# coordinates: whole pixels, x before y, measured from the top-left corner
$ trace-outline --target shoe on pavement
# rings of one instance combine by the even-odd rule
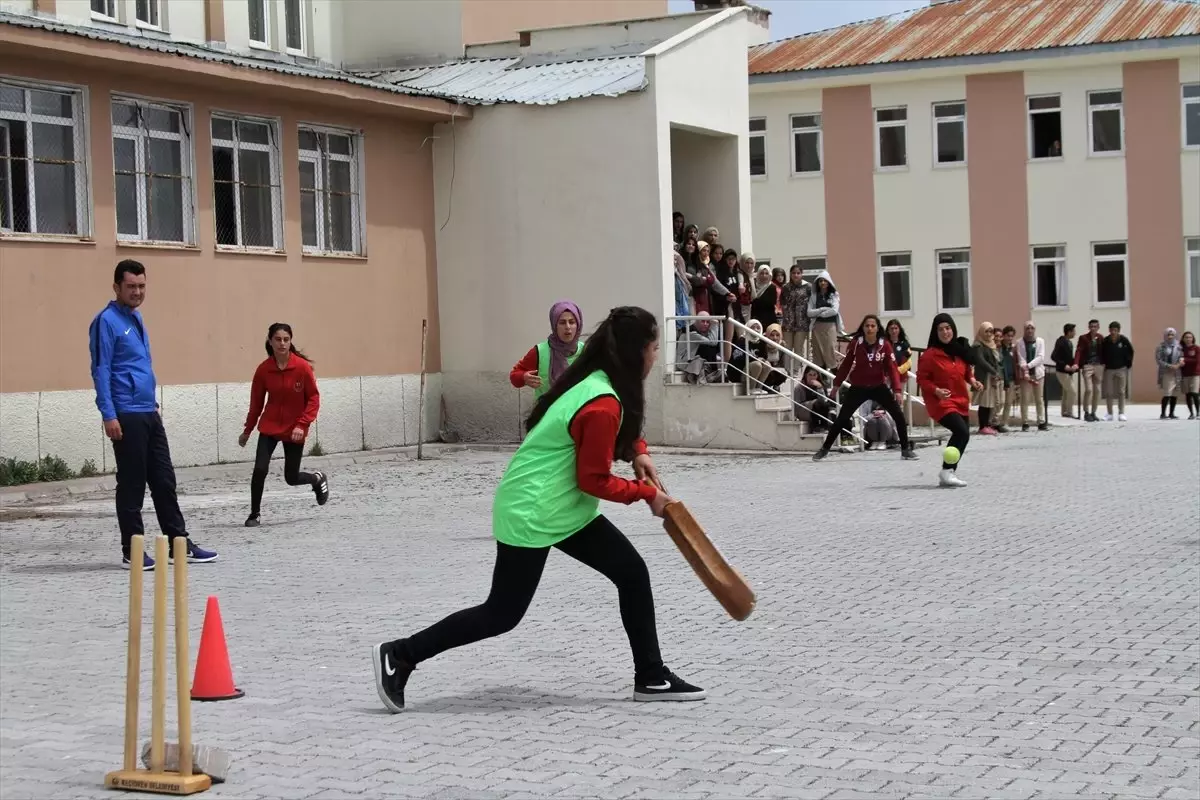
[[[939,485],[943,487],[958,487],[967,486],[966,482],[958,478],[954,470],[948,469],[942,469],[939,474]]]
[[[259,527],[260,523],[260,519],[258,514],[250,514],[243,525],[246,527],[251,528],[255,527]]]
[[[994,430],[999,434],[1005,434],[1011,431],[1006,425],[997,425]]]
[[[317,480],[313,488],[319,505],[323,506],[327,503],[330,495],[328,480],[325,472],[317,471],[313,474]]]
[[[188,538],[187,543],[187,559],[188,563],[207,563],[216,561],[219,555],[214,551],[209,551],[198,546]],[[169,563],[174,564],[174,552],[173,547],[170,550]]]
[[[1118,421],[1123,422],[1129,421],[1126,415],[1127,414],[1122,413],[1121,412],[1118,416]]]
[[[382,642],[373,647],[372,656],[375,681],[378,695],[384,706],[393,713],[402,713],[405,707],[405,688],[409,677],[415,668],[407,663],[398,653],[397,642]]]
[[[998,430],[990,426],[986,426],[979,429],[978,434],[988,436],[994,436],[998,434]]]
[[[913,446],[911,444],[907,447],[901,449],[901,456],[903,460],[917,460],[918,457]]]
[[[143,565],[142,567],[143,571],[150,571],[154,569],[155,564],[155,560],[147,554],[143,552]],[[127,570],[131,569],[132,565],[131,555],[124,553],[122,557],[122,567]]]
[[[828,455],[830,451],[824,448],[821,448],[813,454],[812,461],[821,461]]]
[[[664,668],[661,678],[654,682],[635,680],[634,700],[644,702],[682,702],[703,700],[707,697],[705,690],[690,684],[675,675],[669,670]]]
[[[1049,430],[1050,426],[1048,422],[1042,422],[1037,425],[1037,430],[1043,432]]]
[[[1023,423],[1021,428],[1022,432],[1028,432],[1031,426],[1027,423]]]
[[[1112,422],[1114,419],[1113,414],[1109,413],[1105,415],[1104,421],[1108,422]]]

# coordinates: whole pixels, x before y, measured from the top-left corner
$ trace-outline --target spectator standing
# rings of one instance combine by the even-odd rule
[[[994,337],[995,333],[994,326],[989,322],[984,322],[979,326],[972,348],[973,363],[976,379],[982,384],[982,388],[976,392],[975,400],[978,410],[979,435],[995,435],[999,432],[992,426],[992,415],[995,407],[1002,405],[1003,377],[1001,370],[999,349],[995,345]]]
[[[836,395],[843,382],[849,382],[839,413],[822,446],[813,456],[814,461],[822,460],[827,456],[838,435],[845,429],[851,417],[862,404],[869,400],[880,404],[892,417],[901,443],[902,459],[915,459],[916,455],[908,440],[907,425],[900,404],[902,389],[893,351],[877,316],[869,314],[862,320],[851,341],[846,355],[833,380],[831,396]]]
[[[740,260],[743,282],[747,290],[741,299],[742,307],[742,319],[748,323],[752,316],[753,289],[756,272],[756,260],[754,254],[748,251],[742,251]]]
[[[675,297],[675,316],[694,316],[694,307],[691,295],[691,283],[683,258],[678,252],[672,251],[673,270]],[[687,320],[676,320],[676,326],[677,334],[682,334],[687,328],[688,324]]]
[[[1076,349],[1073,343],[1076,327],[1073,323],[1066,323],[1063,328],[1063,335],[1057,339],[1051,354],[1051,359],[1054,363],[1056,376],[1061,388],[1061,415],[1065,418],[1075,418],[1075,407],[1076,395],[1075,378],[1078,368],[1075,363]]]
[[[1191,331],[1185,331],[1181,338],[1182,361],[1181,374],[1182,388],[1189,411],[1189,420],[1200,418],[1200,347],[1196,343],[1196,337]]]
[[[783,321],[782,325],[785,346],[801,358],[808,359],[807,348],[810,324],[807,312],[808,301],[812,285],[803,280],[803,269],[799,266],[792,266],[789,282],[784,286],[781,297],[781,302],[783,309]],[[793,373],[798,376],[804,372],[802,362],[796,362],[790,366]]]
[[[1031,321],[1026,321],[1024,328],[1024,335],[1017,347],[1017,354],[1021,400],[1022,431],[1029,431],[1028,407],[1031,401],[1035,404],[1037,425],[1039,431],[1049,430],[1046,418],[1044,392],[1045,364],[1045,341],[1036,335],[1036,325]]]
[[[732,355],[731,351],[734,331],[732,320],[744,323],[741,301],[748,293],[739,265],[737,252],[731,248],[724,250],[723,259],[715,264],[717,282],[711,290],[711,310],[714,316],[725,318],[723,323],[724,359],[727,363]]]
[[[515,388],[528,387],[533,389],[535,400],[540,398],[561,376],[582,350],[579,337],[583,321],[581,311],[575,303],[564,300],[554,304],[549,311],[550,333],[546,340],[535,345],[510,371],[510,382]]]
[[[687,224],[684,228],[683,241],[691,240],[694,241],[699,241],[699,236],[698,227],[694,224]]]
[[[673,248],[677,253],[683,241],[685,233],[685,217],[682,212],[676,211],[672,214],[673,240]]]
[[[949,314],[941,313],[933,319],[927,348],[919,359],[917,381],[930,417],[951,432],[948,446],[958,449],[959,459],[952,464],[944,460],[939,475],[939,485],[945,487],[959,487],[967,485],[956,474],[969,441],[969,423],[970,389],[979,389],[982,385],[973,378],[970,347],[964,338],[958,337],[955,322]]]
[[[751,318],[760,322],[764,330],[771,325],[776,323],[776,311],[778,307],[782,288],[773,278],[771,268],[766,265],[760,265],[756,273],[753,288],[751,308]]]
[[[1160,419],[1177,419],[1175,412],[1183,355],[1182,350],[1176,339],[1177,333],[1174,328],[1167,328],[1164,333],[1164,337],[1156,351],[1156,361],[1158,369],[1158,384],[1162,392]]]
[[[1001,333],[999,350],[1001,370],[1003,381],[1002,405],[998,419],[994,420],[997,433],[1009,433],[1008,425],[1014,406],[1018,401],[1018,396],[1016,357],[1014,342],[1016,335],[1015,327],[1009,325],[1004,327]]]
[[[706,228],[700,240],[706,242],[711,246],[714,246],[718,244],[720,240],[719,235],[719,230],[715,227],[711,226]]]
[[[245,447],[256,425],[259,433],[251,479],[251,510],[244,527],[259,527],[261,502],[272,457],[277,445],[282,444],[285,458],[284,477],[289,486],[310,485],[319,505],[325,505],[330,495],[327,476],[321,471],[310,473],[300,471],[304,443],[310,427],[317,419],[320,405],[320,396],[311,360],[294,346],[292,327],[286,323],[276,322],[269,327],[265,346],[268,356],[256,369],[251,382],[251,400],[243,431],[238,440],[239,447]]]
[[[1101,351],[1104,336],[1100,333],[1100,320],[1093,319],[1088,322],[1088,332],[1079,338],[1076,348],[1075,365],[1082,373],[1082,395],[1081,412],[1085,421],[1098,422],[1097,412],[1103,384],[1104,367]]]
[[[897,369],[903,381],[909,377],[912,364],[912,351],[906,333],[898,319],[892,319],[887,324],[887,335],[893,349],[897,365]]]
[[[89,330],[91,373],[105,434],[112,442],[117,467],[115,501],[124,568],[152,569],[156,561],[145,553],[131,554],[131,537],[144,534],[142,511],[147,483],[152,496],[159,528],[170,539],[172,555],[175,538],[186,539],[188,563],[213,562],[219,554],[205,550],[190,540],[176,494],[176,480],[167,437],[157,402],[157,387],[146,326],[139,310],[145,299],[147,280],[144,264],[130,259],[119,262],[114,269],[113,290],[116,297],[93,318]]]
[[[697,312],[702,311],[711,313],[711,290],[717,281],[715,272],[710,261],[710,244],[702,240],[696,243],[697,249],[694,266],[688,271],[692,278],[694,304]]]
[[[1109,334],[1101,344],[1101,357],[1104,363],[1104,388],[1107,412],[1106,421],[1113,421],[1113,400],[1117,401],[1118,415],[1117,419],[1122,422],[1127,421],[1125,407],[1128,376],[1133,364],[1134,349],[1129,339],[1122,334],[1120,322],[1112,321],[1109,327]]]
[[[829,272],[825,269],[816,278],[809,298],[808,313],[811,322],[810,329],[810,342],[812,349],[814,363],[824,369],[833,370],[837,365],[836,358],[837,342],[840,314],[840,298]]]

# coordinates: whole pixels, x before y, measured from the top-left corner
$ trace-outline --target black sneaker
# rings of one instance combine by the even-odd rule
[[[831,452],[827,449],[822,448],[814,453],[812,458],[813,462],[822,460]]]
[[[405,706],[405,688],[409,677],[415,668],[406,663],[399,655],[394,642],[383,642],[373,647],[373,668],[378,695],[386,708],[393,713],[402,713]]]
[[[1025,423],[1027,424],[1022,424],[1021,428],[1022,432],[1028,432],[1030,428],[1029,424]]]
[[[1041,422],[1037,426],[1038,431],[1048,431],[1050,427],[1049,423],[1045,422]]]
[[[258,514],[250,514],[243,525],[249,528],[258,527],[260,524],[260,519]]]
[[[906,448],[902,448],[901,453],[902,459],[907,460],[916,460],[918,457],[914,449],[911,445]]]
[[[1010,429],[1005,425],[997,425],[995,428],[996,431],[1001,434],[1009,433]]]
[[[314,473],[314,476],[317,480],[313,488],[319,505],[323,506],[327,503],[330,495],[328,480],[326,474],[319,471]]]
[[[635,701],[650,702],[672,701],[677,702],[698,701],[706,699],[706,692],[702,689],[692,685],[681,679],[665,668],[660,681],[653,683],[635,680],[634,695]]]

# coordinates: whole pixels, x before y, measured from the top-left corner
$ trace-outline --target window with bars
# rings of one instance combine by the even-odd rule
[[[0,81],[0,230],[6,233],[82,236],[90,235],[85,136],[81,90],[53,87],[44,87]]]
[[[122,240],[194,244],[193,174],[190,116],[186,108],[170,104],[115,97],[111,106],[118,238]]]
[[[348,131],[301,126],[299,130],[299,167],[303,248],[307,252],[360,255],[364,253],[362,229],[362,208],[359,186],[360,167],[359,154],[361,150],[359,134]]]
[[[226,116],[214,114],[211,123],[216,239],[218,246],[229,248],[264,249],[282,250],[282,236],[279,135],[276,121],[255,118]]]

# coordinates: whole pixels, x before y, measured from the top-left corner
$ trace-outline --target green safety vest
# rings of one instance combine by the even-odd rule
[[[552,404],[515,453],[506,470],[495,495],[492,514],[494,536],[499,542],[518,547],[543,548],[552,546],[579,531],[599,515],[599,499],[578,489],[576,473],[576,447],[569,430],[571,422],[582,407],[598,397],[617,396],[606,373],[599,369],[570,389]]]
[[[538,360],[538,374],[542,381],[541,386],[533,391],[535,403],[550,387],[551,359],[551,351],[548,341],[543,341],[537,344]],[[576,351],[566,359],[568,366],[572,364],[583,349],[577,340]]]

